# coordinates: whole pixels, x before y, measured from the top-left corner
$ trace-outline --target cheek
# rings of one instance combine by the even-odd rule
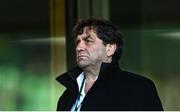
[[[99,48],[98,47],[94,49],[92,49],[91,53],[92,57],[97,58],[106,56],[106,49],[105,48],[99,47]],[[98,49],[97,48],[98,48]]]

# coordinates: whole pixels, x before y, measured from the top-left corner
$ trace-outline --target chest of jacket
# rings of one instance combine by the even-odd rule
[[[128,110],[135,110],[136,107],[137,109],[139,104],[140,106],[141,99],[138,99],[140,96],[142,92],[139,92],[142,90],[135,90],[133,89],[135,85],[132,86],[132,85],[127,82],[126,83],[122,82],[117,82],[115,79],[113,82],[109,81],[108,83],[102,83],[96,82],[89,91],[86,95],[82,103],[81,110],[90,110],[88,111],[97,110],[126,110],[128,106]],[[62,104],[66,104],[65,107],[61,107],[63,108],[67,108],[65,109],[70,110],[75,101],[77,97],[78,91],[74,88],[70,88],[72,89],[67,90],[65,94],[61,99],[63,101],[63,99],[66,99],[68,101],[61,102]]]

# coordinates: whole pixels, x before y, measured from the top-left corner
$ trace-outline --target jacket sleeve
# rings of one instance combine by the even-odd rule
[[[153,111],[163,111],[163,108],[159,97],[155,86],[153,82],[150,80],[149,79],[145,85],[147,86],[144,86],[144,91],[142,95],[143,97],[142,101],[143,99],[143,106],[144,110]]]
[[[57,105],[57,109],[55,110],[60,111],[69,111],[67,108],[67,104],[68,100],[67,102],[68,97],[68,93],[67,88],[59,99]]]

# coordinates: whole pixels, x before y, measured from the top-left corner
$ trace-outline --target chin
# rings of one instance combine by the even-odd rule
[[[78,62],[78,66],[81,68],[84,68],[88,66],[89,64],[85,62]]]

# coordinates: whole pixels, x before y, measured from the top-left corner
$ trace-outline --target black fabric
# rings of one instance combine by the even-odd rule
[[[81,110],[84,111],[135,111],[139,110],[146,111],[161,111],[164,109],[163,108],[156,90],[154,83],[150,80],[142,76],[136,74],[121,70],[118,66],[118,63],[117,63],[111,62],[113,63],[102,63],[100,73],[98,78],[86,95],[82,103]],[[76,99],[78,94],[78,86],[76,80],[76,79],[80,74],[83,71],[78,66],[70,71],[57,77],[57,81],[59,82],[67,88],[63,94],[60,98],[58,102],[57,109],[59,111],[63,110],[64,111],[69,111],[72,107],[75,102]]]

